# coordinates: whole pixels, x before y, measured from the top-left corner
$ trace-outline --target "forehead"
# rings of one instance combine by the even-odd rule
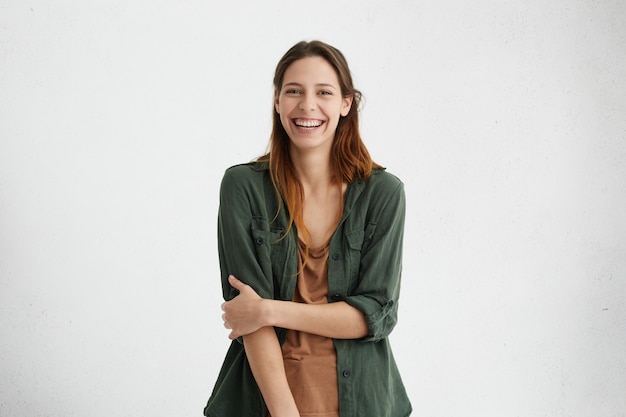
[[[339,85],[337,73],[333,67],[324,58],[317,56],[303,58],[293,62],[286,70],[283,79],[283,85],[290,83],[307,84],[328,84],[337,86]]]

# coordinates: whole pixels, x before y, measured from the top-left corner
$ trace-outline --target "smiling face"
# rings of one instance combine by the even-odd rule
[[[285,72],[280,90],[275,92],[275,109],[279,114],[281,122],[290,139],[292,146],[299,150],[321,149],[330,153],[331,146],[340,117],[348,115],[352,102],[352,97],[343,97],[337,75],[334,69],[323,57],[313,56],[300,59],[292,63]]]

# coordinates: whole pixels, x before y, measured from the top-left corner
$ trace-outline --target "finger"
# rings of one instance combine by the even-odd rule
[[[227,329],[231,329],[230,324],[229,326],[228,322],[224,321],[223,326]]]
[[[241,290],[246,284],[236,278],[235,276],[231,275],[228,277],[230,285],[239,290]]]

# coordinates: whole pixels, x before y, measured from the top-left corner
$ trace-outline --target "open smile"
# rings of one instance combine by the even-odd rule
[[[294,124],[299,131],[306,132],[310,132],[315,130],[321,126],[324,122],[323,120],[315,119],[307,119],[297,118],[292,120]]]

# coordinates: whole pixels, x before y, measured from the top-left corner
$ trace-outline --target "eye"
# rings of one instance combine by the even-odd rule
[[[301,94],[301,90],[293,88],[292,88],[285,90],[285,94],[290,95],[294,95]]]
[[[322,90],[318,93],[321,95],[332,95],[332,92],[331,92],[327,90]]]

